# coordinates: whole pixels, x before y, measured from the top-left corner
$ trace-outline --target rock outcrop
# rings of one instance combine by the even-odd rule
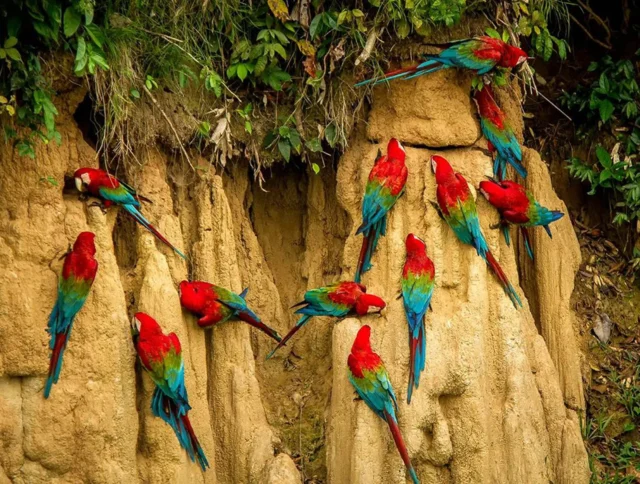
[[[248,166],[241,160],[221,172],[212,167],[194,173],[160,148],[151,148],[122,174],[155,203],[142,208],[152,222],[190,257],[185,263],[113,208],[106,215],[45,180],[48,176],[60,181],[80,166],[99,166],[96,153],[85,141],[71,114],[85,94],[78,89],[64,95],[59,123],[64,143],[39,148],[36,159],[21,158],[8,146],[0,147],[0,305],[0,483],[74,482],[123,483],[137,482],[300,483],[303,476],[335,483],[405,483],[404,469],[384,423],[355,398],[346,375],[346,359],[357,329],[366,322],[373,327],[373,346],[386,362],[399,400],[400,424],[422,483],[534,483],[579,484],[588,482],[587,459],[579,431],[578,412],[584,406],[572,314],[568,304],[580,252],[567,216],[553,226],[554,240],[534,229],[535,263],[527,262],[518,246],[509,248],[491,226],[498,216],[479,196],[480,219],[491,248],[515,285],[520,280],[526,307],[516,312],[473,249],[461,246],[430,205],[436,194],[429,156],[440,152],[475,186],[491,170],[490,160],[478,149],[480,132],[469,97],[469,81],[452,71],[376,89],[367,127],[357,132],[335,171],[330,165],[317,176],[297,167],[277,169],[262,191],[252,183]],[[350,318],[336,325],[324,317],[312,322],[274,360],[263,361],[272,343],[243,323],[228,323],[204,332],[180,306],[176,285],[186,277],[208,280],[238,292],[249,286],[248,302],[265,321],[284,333],[296,320],[287,308],[299,300],[306,289],[352,276],[361,242],[355,235],[364,183],[377,151],[394,135],[407,144],[409,179],[406,193],[393,210],[386,234],[363,281],[390,304],[382,317]],[[167,331],[175,331],[183,345],[187,388],[193,409],[191,420],[212,467],[204,474],[181,450],[170,428],[150,413],[151,382],[136,365],[129,327],[130,315],[139,310],[151,313]],[[60,380],[47,401],[41,396],[49,357],[46,321],[55,298],[59,256],[83,229],[95,232],[100,268],[90,297],[76,319]],[[436,266],[436,290],[427,322],[427,368],[410,407],[405,404],[408,367],[407,331],[401,301],[396,299],[404,256],[404,239],[410,231],[423,236]],[[564,209],[552,190],[546,166],[534,152],[526,150],[527,183],[544,205]]]

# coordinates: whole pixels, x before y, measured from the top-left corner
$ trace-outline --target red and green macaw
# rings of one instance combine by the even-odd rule
[[[480,183],[480,191],[491,205],[500,212],[502,229],[507,245],[510,245],[509,223],[519,227],[523,236],[525,247],[530,258],[534,257],[527,227],[543,226],[550,238],[552,237],[549,224],[558,220],[564,216],[562,212],[547,209],[539,204],[534,198],[532,193],[516,182],[506,180],[500,181],[491,179]]]
[[[87,168],[79,168],[74,174],[75,183],[77,190],[83,194],[87,194],[102,200],[102,207],[107,208],[113,205],[117,205],[121,206],[139,223],[157,238],[172,249],[182,258],[186,260],[186,257],[180,250],[175,247],[143,216],[139,210],[140,206],[140,200],[149,201],[148,199],[139,195],[132,187],[101,169]]]
[[[64,352],[70,336],[74,319],[76,315],[84,305],[96,275],[98,267],[98,263],[95,258],[96,249],[94,241],[95,235],[90,232],[83,232],[78,235],[71,251],[66,255],[61,276],[59,280],[57,299],[49,318],[48,331],[51,337],[50,344],[51,355],[47,379],[44,390],[44,397],[48,399],[53,384],[57,382],[61,371]]]
[[[527,60],[527,55],[522,49],[508,44],[499,39],[486,36],[482,36],[474,38],[459,40],[444,44],[439,44],[444,50],[438,54],[425,56],[426,60],[418,65],[385,73],[381,79],[369,79],[356,84],[356,87],[372,83],[375,85],[398,78],[410,79],[448,68],[459,68],[473,71],[479,75],[484,75],[498,67],[510,69],[515,67]]]
[[[303,301],[296,304],[291,308],[300,307],[294,313],[302,315],[296,324],[266,358],[271,358],[275,352],[287,343],[289,339],[309,321],[313,316],[330,316],[342,319],[355,312],[359,317],[367,314],[371,308],[376,308],[378,313],[387,306],[380,297],[367,293],[364,285],[351,281],[343,281],[328,286],[310,290],[305,293]]]
[[[367,272],[372,267],[371,258],[377,246],[379,238],[386,234],[386,222],[387,214],[404,191],[408,173],[405,163],[405,150],[397,139],[393,138],[389,141],[387,148],[387,155],[381,156],[380,151],[369,176],[362,204],[362,222],[355,235],[363,233],[363,242],[354,280],[360,282],[362,273]]]
[[[435,271],[433,263],[426,253],[426,244],[413,234],[409,234],[406,240],[406,259],[403,270],[402,283],[402,294],[405,312],[409,328],[410,366],[410,372],[407,396],[407,404],[411,402],[412,391],[419,386],[420,373],[424,370],[426,357],[426,340],[424,318],[426,313],[429,308],[434,289],[434,283]]]
[[[508,162],[522,178],[526,178],[528,172],[522,164],[522,150],[513,130],[507,121],[505,114],[496,103],[494,94],[490,85],[486,85],[480,90],[475,92],[474,98],[476,102],[480,116],[481,129],[488,142],[489,151],[495,155],[494,168],[494,176],[499,179],[505,179]]]
[[[417,475],[412,465],[398,425],[396,414],[397,410],[397,401],[387,371],[381,358],[371,349],[370,338],[371,328],[366,324],[359,331],[352,346],[351,353],[348,358],[349,378],[357,393],[372,410],[381,418],[387,422],[397,448],[414,484],[420,484]]]
[[[133,330],[135,347],[141,364],[156,385],[152,398],[151,408],[154,415],[161,418],[172,427],[181,445],[185,449],[192,461],[197,461],[203,471],[209,467],[208,461],[191,425],[188,415],[190,408],[184,378],[184,365],[180,342],[174,332],[166,336],[157,322],[150,316],[145,313],[139,312],[134,315],[133,322]]]
[[[437,190],[437,206],[442,216],[461,242],[473,246],[499,280],[505,292],[509,297],[516,308],[523,305],[515,289],[509,281],[506,275],[489,249],[480,227],[475,201],[466,180],[460,173],[456,173],[445,158],[434,154],[431,158],[432,168],[436,176]]]
[[[199,316],[198,323],[202,328],[211,327],[219,323],[225,322],[233,318],[241,320],[260,330],[278,342],[282,340],[277,332],[262,322],[258,316],[248,308],[245,298],[249,289],[246,289],[239,295],[219,286],[207,282],[197,281],[185,281],[181,282],[179,286],[180,300],[183,307]]]

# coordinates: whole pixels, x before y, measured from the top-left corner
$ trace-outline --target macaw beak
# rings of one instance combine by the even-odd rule
[[[136,318],[135,317],[132,319],[131,326],[131,331],[133,336],[136,336],[140,334],[140,329],[141,325],[140,321]]]
[[[81,193],[83,193],[85,190],[83,182],[81,178],[77,177],[75,177],[74,180],[76,189]]]
[[[431,165],[432,171],[435,175],[437,168],[437,163],[433,157],[431,157]]]

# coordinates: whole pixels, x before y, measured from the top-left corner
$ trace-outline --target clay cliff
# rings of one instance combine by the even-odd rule
[[[190,257],[186,264],[114,208],[106,214],[45,180],[48,176],[60,181],[80,166],[100,166],[96,152],[85,140],[73,114],[86,92],[78,88],[59,97],[62,144],[39,147],[36,159],[21,158],[7,145],[0,147],[0,397],[0,483],[133,483],[137,482],[298,483],[305,477],[332,483],[405,483],[404,468],[385,426],[355,395],[347,379],[346,359],[359,326],[371,324],[373,347],[385,360],[400,403],[399,422],[422,483],[534,483],[578,484],[589,482],[587,458],[580,434],[579,415],[584,406],[578,353],[569,301],[581,253],[568,216],[553,225],[554,240],[534,229],[535,264],[527,260],[517,238],[510,249],[490,226],[497,222],[497,213],[479,196],[480,219],[491,248],[524,298],[524,309],[516,311],[473,250],[459,244],[428,202],[436,197],[429,156],[440,152],[475,186],[491,171],[469,96],[470,80],[451,71],[376,89],[366,125],[358,126],[345,155],[316,175],[296,165],[272,169],[262,190],[254,183],[248,163],[240,159],[223,169],[198,160],[205,169],[194,172],[174,154],[158,146],[149,148],[121,172],[127,180],[155,202],[143,208],[151,222]],[[383,315],[347,319],[336,325],[326,318],[311,322],[274,360],[263,361],[273,343],[243,323],[228,323],[204,332],[180,306],[176,284],[187,277],[211,281],[238,292],[249,286],[248,303],[266,322],[284,333],[296,320],[288,309],[307,289],[353,275],[361,238],[355,236],[364,184],[377,152],[393,135],[406,144],[409,175],[406,193],[396,206],[364,283],[389,303]],[[150,414],[151,382],[136,365],[128,321],[135,311],[146,311],[182,340],[187,388],[193,409],[191,420],[213,468],[205,473],[189,461],[168,426]],[[49,357],[46,321],[55,299],[59,256],[83,229],[95,232],[99,270],[90,296],[75,322],[60,380],[48,401],[41,396]],[[411,406],[405,405],[408,368],[407,331],[401,301],[396,299],[404,256],[404,240],[409,230],[423,237],[437,269],[433,311],[427,314],[427,368]],[[526,149],[527,184],[544,206],[566,210],[552,189],[547,168],[535,152]],[[501,100],[513,122],[522,119],[514,90],[501,93]]]

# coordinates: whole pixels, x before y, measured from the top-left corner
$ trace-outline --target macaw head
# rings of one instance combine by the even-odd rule
[[[95,255],[96,251],[94,239],[95,239],[95,234],[91,232],[81,232],[74,243],[73,250],[76,252],[82,252],[92,256]]]
[[[372,351],[371,347],[370,340],[371,329],[369,325],[365,325],[360,328],[357,334],[352,347],[351,352],[354,353],[363,352],[368,353]]]
[[[425,253],[426,248],[426,244],[423,240],[411,233],[407,236],[405,245],[406,247],[407,255],[420,255]]]
[[[404,148],[400,142],[396,138],[391,138],[388,144],[387,149],[387,156],[389,160],[396,160],[400,161],[404,163],[406,157],[406,153]]]
[[[75,185],[78,191],[82,193],[88,191],[88,185],[92,182],[91,175],[95,170],[91,168],[81,168],[75,171],[74,176]]]
[[[357,297],[355,309],[357,314],[361,316],[368,314],[370,312],[375,312],[379,313],[386,307],[386,303],[379,297],[371,294],[363,293]]]
[[[431,162],[432,170],[436,177],[436,181],[438,184],[443,183],[455,176],[453,169],[447,160],[443,157],[439,155],[433,155],[431,158]]]
[[[147,314],[142,312],[139,312],[134,315],[132,322],[132,330],[135,335],[139,335],[143,339],[147,339],[151,337],[163,334],[160,326],[152,317]]]
[[[198,313],[203,311],[208,300],[211,295],[211,284],[206,282],[198,281],[190,281],[184,280],[179,285],[179,294],[181,305],[186,309],[193,312]]]
[[[509,68],[513,68],[522,64],[528,59],[526,52],[519,48],[505,43],[505,47],[501,58],[499,64],[502,67]]]

